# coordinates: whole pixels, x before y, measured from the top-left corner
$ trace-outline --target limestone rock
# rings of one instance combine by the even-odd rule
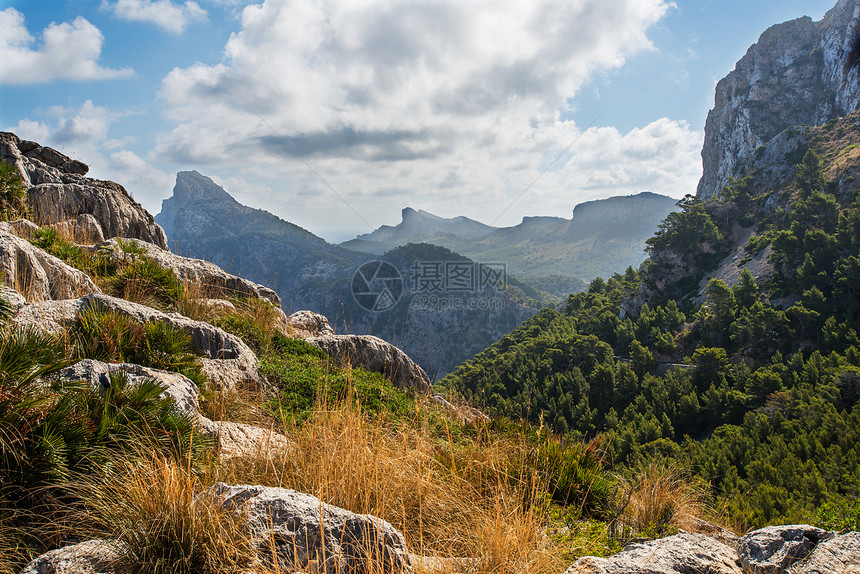
[[[340,364],[379,373],[387,378],[396,386],[403,388],[412,388],[424,393],[430,389],[430,380],[424,371],[401,350],[388,342],[370,335],[326,335],[305,339],[310,343],[318,347]]]
[[[221,499],[224,505],[246,514],[250,531],[262,558],[268,562],[276,560],[279,569],[299,570],[313,574],[328,572],[338,572],[342,574],[357,574],[365,571],[369,561],[375,562],[373,571],[411,574],[412,568],[403,535],[386,521],[369,515],[358,514],[324,503],[315,497],[289,489],[242,485],[232,486],[217,482],[210,491],[212,495]]]
[[[819,543],[833,537],[835,533],[806,525],[790,525],[788,526],[771,526],[760,529],[743,536],[739,541],[738,550],[741,564],[751,574],[780,574],[796,562],[807,557]]]
[[[704,173],[699,183],[697,195],[704,199],[718,195],[730,176],[736,177],[750,167],[757,155],[766,153],[772,139],[791,126],[822,125],[830,119],[857,110],[860,103],[860,55],[856,38],[860,29],[860,4],[855,0],[840,0],[818,23],[806,17],[774,26],[767,30],[736,65],[735,70],[717,84],[714,107],[709,113],[705,129],[705,141],[702,153]]]
[[[126,239],[145,249],[147,255],[163,267],[172,269],[179,279],[200,289],[199,295],[204,298],[223,299],[230,297],[245,297],[265,299],[278,308],[281,303],[280,298],[273,290],[253,282],[228,273],[212,263],[199,259],[182,257],[149,242],[133,239]],[[116,253],[120,251],[116,239],[111,239],[96,247],[100,248],[109,247]]]
[[[92,540],[50,551],[33,560],[22,570],[21,574],[111,574],[121,571],[119,567],[122,554],[119,542],[111,540]]]
[[[212,438],[215,443],[219,445],[219,454],[222,459],[229,458],[258,457],[262,455],[270,459],[276,456],[287,456],[296,447],[286,436],[273,430],[242,423],[223,421],[212,421],[201,416],[201,426],[204,433]]]
[[[794,565],[788,570],[788,574],[860,574],[860,532],[855,531],[839,536],[818,544],[808,559]]]
[[[74,218],[49,225],[56,229],[62,234],[72,238],[76,243],[83,244],[96,244],[105,241],[102,228],[99,222],[93,215],[87,213],[83,213]]]
[[[288,317],[288,321],[292,328],[303,338],[316,337],[335,334],[326,317],[320,314],[305,310],[296,312]]]
[[[40,249],[13,233],[11,224],[0,222],[0,278],[4,284],[13,288],[30,300],[68,299],[91,293],[100,293],[100,290],[84,272],[71,267],[59,259]]]
[[[84,177],[88,170],[86,165],[70,158],[51,148],[41,146],[33,142],[23,141],[12,133],[0,132],[0,159],[5,159],[15,163],[28,190],[28,202],[36,220],[46,225],[70,221],[78,222],[79,215],[86,214],[93,216],[103,237],[135,237],[166,248],[167,240],[163,230],[156,224],[153,217],[118,184]],[[95,228],[87,224],[89,231],[96,234]]]
[[[737,554],[733,549],[710,537],[699,534],[680,534],[640,544],[630,544],[621,552],[608,558],[583,557],[576,561],[564,574],[689,574],[693,573],[712,574],[745,574],[737,562]]]
[[[199,415],[198,404],[199,392],[196,384],[186,377],[178,373],[149,368],[130,363],[110,364],[90,359],[85,359],[60,371],[59,375],[62,380],[80,380],[89,382],[94,388],[106,389],[109,384],[109,377],[111,373],[122,372],[126,373],[130,384],[134,385],[146,379],[156,379],[165,389],[161,396],[168,396],[173,399],[176,409],[196,419]]]
[[[264,382],[257,369],[257,358],[241,339],[207,323],[190,319],[176,313],[164,313],[146,306],[101,294],[91,294],[79,299],[43,302],[25,305],[12,319],[14,324],[32,327],[50,332],[61,332],[74,322],[79,312],[90,307],[115,310],[141,322],[164,321],[187,332],[191,336],[193,348],[202,355],[202,366],[207,378],[218,387],[229,388],[245,382],[258,385]]]

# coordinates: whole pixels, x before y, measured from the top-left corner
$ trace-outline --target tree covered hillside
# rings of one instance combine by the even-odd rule
[[[796,175],[786,184],[771,179],[771,173],[753,172],[725,187],[721,200],[705,202],[688,196],[649,242],[649,258],[640,270],[593,281],[587,292],[570,296],[562,313],[547,309],[446,377],[439,384],[496,414],[521,417],[576,436],[601,437],[603,447],[617,464],[630,465],[653,458],[675,460],[710,483],[731,517],[748,525],[817,518],[856,523],[860,508],[856,502],[860,480],[860,242],[860,199],[854,177],[856,129],[849,118],[809,132],[807,147],[795,151]]]

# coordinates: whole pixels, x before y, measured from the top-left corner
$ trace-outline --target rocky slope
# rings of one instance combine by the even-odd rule
[[[749,168],[751,162],[764,151],[762,147],[789,127],[805,125],[818,126],[835,117],[842,116],[856,110],[860,104],[860,4],[854,0],[841,0],[817,23],[806,17],[770,27],[737,64],[734,70],[717,84],[714,107],[708,115],[702,154],[704,171],[696,195],[705,200],[717,196],[730,177],[736,177]]]

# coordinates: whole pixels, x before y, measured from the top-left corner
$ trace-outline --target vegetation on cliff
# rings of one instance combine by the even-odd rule
[[[721,201],[683,200],[648,243],[650,259],[642,268],[591,282],[588,292],[571,295],[563,311],[545,310],[444,379],[440,385],[497,415],[521,417],[578,438],[598,438],[615,464],[629,467],[656,460],[673,461],[712,485],[715,501],[737,525],[755,526],[781,521],[817,521],[846,528],[858,526],[857,487],[860,482],[860,298],[860,198],[846,159],[854,147],[840,123],[836,122],[815,132],[790,186],[769,189],[764,174],[752,174],[725,187]],[[756,277],[742,266],[767,248],[771,272]],[[733,266],[743,269],[730,285],[716,277],[705,283],[706,274],[717,275]],[[739,263],[726,256],[739,247],[746,254]],[[844,146],[834,154],[834,139]]]

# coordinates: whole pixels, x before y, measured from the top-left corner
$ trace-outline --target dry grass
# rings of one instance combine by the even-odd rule
[[[706,484],[688,477],[674,465],[662,465],[654,462],[650,462],[634,470],[629,478],[621,478],[622,492],[622,510],[615,524],[621,536],[649,536],[660,535],[671,529],[682,529],[695,532],[701,522],[701,518],[711,513],[708,504],[709,492]]]
[[[265,401],[270,398],[270,393],[256,386],[239,385],[230,388],[215,390],[208,389],[204,390],[200,404],[202,414],[213,421],[227,421],[268,426],[276,422],[266,411],[264,405]]]
[[[394,430],[382,420],[370,421],[355,408],[339,407],[332,410],[320,410],[299,429],[284,432],[298,447],[288,455],[232,458],[218,470],[218,480],[230,483],[249,483],[290,488],[315,495],[326,503],[385,519],[404,532],[411,552],[442,557],[470,557],[470,562],[442,561],[443,569],[454,571],[466,565],[471,572],[561,572],[565,567],[543,529],[547,506],[534,494],[541,491],[538,477],[525,470],[525,443],[511,440],[440,441],[432,438],[426,425]]]
[[[82,529],[93,537],[117,539],[122,543],[123,563],[129,565],[134,573],[227,573],[244,571],[255,562],[256,552],[248,537],[242,516],[221,507],[217,500],[210,500],[205,494],[210,482],[206,473],[200,473],[187,461],[178,461],[153,451],[142,450],[133,456],[117,456],[111,462],[111,472],[81,478],[69,488],[80,499],[83,509],[80,518]]]

